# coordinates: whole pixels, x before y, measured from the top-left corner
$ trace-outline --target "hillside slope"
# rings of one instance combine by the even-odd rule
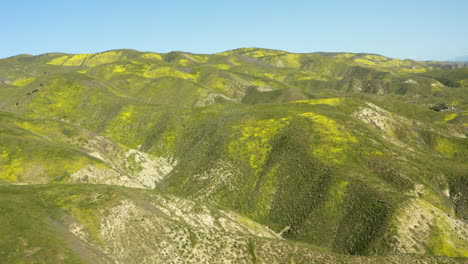
[[[284,263],[288,262],[327,263],[398,263],[410,260],[414,263],[456,263],[457,259],[425,256],[402,256],[377,258],[340,256],[321,251],[310,246],[281,239],[273,232],[237,214],[207,205],[149,191],[106,186],[58,185],[54,186],[0,186],[0,204],[2,212],[8,214],[10,218],[0,217],[0,232],[2,236],[0,258],[5,263],[196,263]]]
[[[73,239],[77,245],[59,249],[64,260],[108,262],[134,260],[138,263],[161,261],[171,255],[175,262],[198,257],[211,263],[230,258],[237,262],[293,261],[290,256],[294,251],[295,261],[322,261],[321,257],[330,258],[331,263],[342,261],[399,261],[399,254],[409,253],[423,255],[425,260],[462,262],[467,259],[432,258],[428,255],[468,258],[468,173],[468,104],[468,69],[455,64],[392,59],[373,54],[331,53],[294,54],[282,51],[253,48],[244,48],[211,55],[176,52],[161,54],[128,50],[117,50],[94,54],[73,54],[53,53],[36,56],[23,55],[0,60],[0,183],[6,184],[2,198],[12,195],[19,198],[18,208],[30,207],[39,212],[43,206],[61,209],[61,227],[71,226],[70,217],[86,226],[88,240],[79,237],[81,233],[53,233],[57,239]],[[123,207],[144,219],[153,219],[168,229],[172,222],[136,201],[143,196],[145,200],[178,199],[192,209],[194,203],[223,208],[225,214],[234,214],[263,230],[266,238],[249,238],[260,235],[249,229],[238,237],[232,230],[215,228],[207,234],[195,233],[199,236],[220,236],[218,240],[246,246],[249,252],[239,251],[226,244],[220,256],[210,252],[219,252],[210,245],[181,249],[183,243],[171,234],[166,242],[174,246],[172,251],[153,256],[133,255],[135,243],[143,241],[138,250],[146,248],[159,249],[161,245],[146,234],[137,232],[136,240],[125,244],[127,226],[133,227],[133,220],[124,226],[114,221],[107,226],[97,223],[105,218],[102,208],[93,204],[86,213],[94,214],[97,219],[87,220],[77,211],[80,206],[68,191],[78,193],[107,192],[126,193],[126,198],[112,198],[112,208]],[[46,193],[51,192],[64,203],[29,204],[27,198],[34,189]],[[96,235],[113,225],[113,241]],[[161,234],[158,226],[137,226],[149,234]],[[201,227],[185,219],[179,228],[196,229]],[[2,254],[10,260],[19,263],[26,255]],[[271,243],[284,245],[284,256],[271,249]],[[2,222],[24,217],[18,210],[18,217],[3,216]],[[42,187],[26,186],[16,187],[11,185],[48,184]],[[403,255],[402,259],[418,259],[417,255]],[[187,217],[197,217],[191,209],[187,209]],[[47,219],[53,213],[48,211],[39,217]],[[157,194],[132,188],[158,190]],[[348,255],[376,256],[365,258],[353,258]],[[99,184],[115,185],[123,187],[104,187]],[[231,225],[241,225],[235,218]],[[395,259],[381,257],[395,254]],[[116,246],[126,248],[117,253]],[[207,215],[217,214],[218,208]]]

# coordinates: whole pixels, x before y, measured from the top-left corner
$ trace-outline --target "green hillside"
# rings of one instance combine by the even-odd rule
[[[155,263],[167,262],[216,263],[230,261],[238,263],[344,263],[398,263],[411,261],[413,263],[456,263],[462,259],[427,256],[409,255],[378,257],[364,257],[336,255],[312,246],[283,239],[270,230],[242,216],[211,205],[185,200],[172,196],[150,191],[100,185],[93,186],[77,184],[72,185],[12,186],[0,186],[1,210],[9,216],[0,218],[2,240],[0,258],[6,263]]]
[[[157,53],[117,50],[94,54],[73,54],[53,53],[36,56],[22,55],[0,60],[0,200],[1,222],[0,259],[10,263],[46,263],[49,258],[58,263],[153,263],[168,262],[218,263],[225,260],[242,263],[465,263],[468,256],[468,71],[455,64],[394,59],[374,54],[330,53],[299,54],[258,48],[243,48],[215,54],[194,54],[186,52]]]

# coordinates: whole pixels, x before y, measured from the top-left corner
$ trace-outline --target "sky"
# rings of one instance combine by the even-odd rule
[[[309,1],[297,0],[230,0],[154,1],[132,0],[82,0],[78,1],[28,0],[0,0],[0,58],[21,54],[40,54],[49,52],[92,53],[124,48],[142,51],[167,52],[176,50],[197,53],[214,53],[242,47],[258,47],[284,50],[292,52],[356,52],[375,53],[400,59],[431,60],[447,60],[455,57],[468,55],[468,0],[462,0],[371,0],[353,0],[343,1],[335,0]]]

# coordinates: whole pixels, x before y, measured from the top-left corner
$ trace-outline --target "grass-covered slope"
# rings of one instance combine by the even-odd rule
[[[76,126],[66,122],[39,118],[31,118],[23,117],[9,113],[0,112],[1,120],[0,119],[1,159],[2,170],[0,172],[0,179],[6,182],[14,184],[81,182],[122,185],[131,187],[146,188],[153,188],[156,181],[169,172],[176,161],[164,158],[157,158],[150,155],[114,142],[93,132]]]
[[[230,256],[239,261],[262,262],[270,259],[259,255],[269,253],[276,262],[289,261],[291,255],[305,245],[288,242],[293,240],[317,246],[328,252],[352,255],[391,255],[405,253],[457,257],[468,257],[467,198],[468,182],[467,102],[466,69],[447,63],[399,60],[371,54],[331,53],[296,54],[274,50],[246,48],[211,55],[176,52],[161,54],[123,50],[77,55],[54,53],[37,56],[23,55],[0,60],[0,179],[1,185],[49,183],[62,185],[46,187],[57,192],[61,186],[67,190],[103,190],[103,186],[74,187],[62,183],[89,183],[153,189],[192,201],[215,204],[259,223],[284,239],[286,255],[277,255],[269,246],[261,246],[265,253],[258,253],[251,242],[246,242],[249,253]],[[68,248],[60,253],[82,261],[79,251],[92,257],[86,261],[125,261],[135,254],[129,247],[120,253],[99,243],[96,225],[89,230],[88,250]],[[186,249],[178,249],[182,244],[170,237],[169,245],[177,245],[169,256],[186,258]],[[119,229],[113,233],[115,243],[123,243],[127,229],[112,222]],[[86,226],[87,222],[72,212],[76,206],[71,198],[69,207],[60,209]],[[111,189],[129,193],[127,199],[137,199],[141,190]],[[153,257],[142,255],[141,263],[164,259],[162,253]],[[211,252],[234,252],[205,245],[199,250]],[[340,255],[346,261],[377,261],[378,258],[346,258]],[[137,235],[138,240],[154,245],[152,238]],[[200,253],[203,259],[218,262],[209,253]],[[148,233],[159,231],[153,226],[140,226]],[[445,111],[432,111],[435,105],[450,107]],[[309,253],[300,254],[302,261],[310,262]],[[153,219],[149,213],[137,211],[146,218]],[[28,191],[14,190],[21,194],[27,196]],[[64,233],[53,235],[64,240]],[[69,197],[70,193],[61,193],[57,196]],[[148,194],[146,200],[159,199]],[[76,232],[73,243],[81,239]],[[403,256],[416,261],[416,256]]]
[[[229,261],[238,263],[399,263],[411,261],[413,263],[456,263],[461,260],[440,257],[405,255],[390,257],[355,257],[333,254],[308,245],[281,239],[272,231],[242,216],[215,206],[181,199],[173,196],[142,190],[97,185],[93,186],[77,185],[0,186],[0,209],[2,213],[0,217],[0,259],[6,263],[219,263]]]
[[[96,159],[72,145],[63,143],[58,143],[45,135],[39,134],[33,130],[29,130],[30,126],[34,126],[34,123],[28,123],[25,119],[19,118],[8,113],[0,112],[0,149],[1,157],[0,164],[1,168],[0,173],[0,179],[10,183],[45,183],[59,180],[70,175],[86,165],[91,164],[99,166],[100,162]],[[74,133],[73,129],[68,131],[66,126],[60,127],[43,127],[51,132],[56,129],[65,134]]]
[[[392,115],[374,105],[345,98],[332,98],[278,105],[266,105],[251,107],[241,107],[234,105],[213,112],[209,107],[200,109],[182,121],[184,129],[176,134],[175,145],[186,146],[180,150],[180,163],[161,183],[158,188],[196,199],[210,199],[243,213],[279,232],[286,227],[285,237],[312,243],[343,253],[360,254],[386,253],[395,251],[428,252],[429,248],[422,246],[422,239],[414,242],[416,248],[403,248],[398,245],[401,234],[393,230],[397,216],[405,211],[405,204],[420,200],[429,201],[449,218],[456,219],[455,212],[462,216],[465,209],[452,205],[456,198],[464,195],[466,142],[455,137],[426,130],[424,125],[408,127],[404,118]],[[454,239],[456,246],[452,255],[466,255],[465,234],[456,235],[463,240]],[[369,117],[382,121],[374,126],[366,123]],[[445,145],[455,147],[451,151],[445,152]],[[432,138],[430,142],[424,142],[424,137]],[[466,225],[459,221],[465,231]]]

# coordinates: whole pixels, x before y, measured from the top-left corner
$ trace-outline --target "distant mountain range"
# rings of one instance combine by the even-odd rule
[[[468,62],[468,55],[464,56],[459,56],[452,59],[450,61],[464,62]]]

